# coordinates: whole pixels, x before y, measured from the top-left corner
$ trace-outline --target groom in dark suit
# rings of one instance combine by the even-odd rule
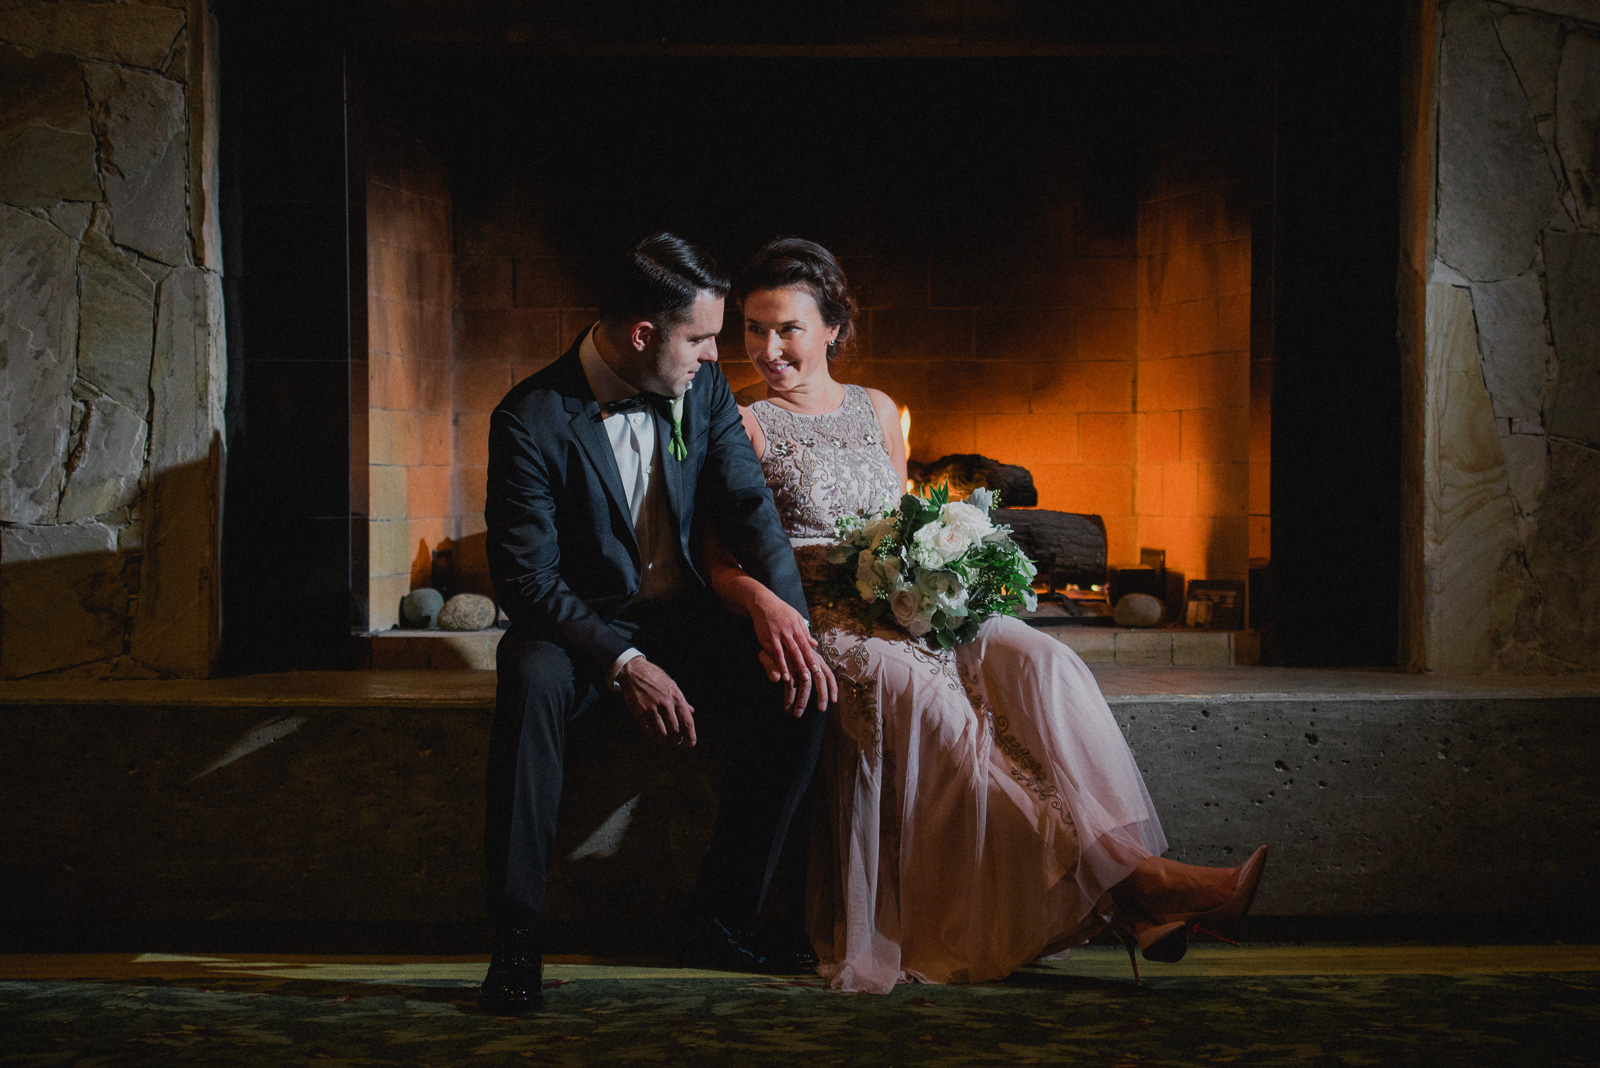
[[[491,416],[486,514],[489,559],[498,600],[512,621],[498,649],[498,685],[487,778],[486,842],[489,910],[496,927],[495,955],[479,997],[494,1012],[525,1012],[540,1004],[540,922],[561,788],[567,727],[590,709],[625,708],[647,734],[668,745],[693,746],[700,726],[726,733],[731,751],[711,848],[701,871],[686,948],[694,961],[720,967],[794,971],[815,963],[802,933],[761,927],[757,921],[788,827],[815,768],[834,680],[814,648],[796,563],[727,383],[714,364],[729,282],[705,254],[674,235],[656,233],[616,260],[605,283],[599,319],[557,361],[514,387]],[[756,579],[795,609],[788,626],[762,632],[721,608],[707,585],[703,553],[707,530]]]

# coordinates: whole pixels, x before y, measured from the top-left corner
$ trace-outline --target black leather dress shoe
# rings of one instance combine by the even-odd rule
[[[714,917],[706,917],[692,924],[689,938],[684,942],[683,961],[688,966],[720,970],[742,971],[766,974],[798,974],[813,971],[818,961],[809,942],[798,928],[764,926],[754,923],[738,924]]]
[[[520,1015],[535,1011],[542,1007],[542,957],[538,934],[531,930],[515,930],[497,937],[493,957],[479,993],[478,1004],[484,1011],[498,1015]]]
[[[761,942],[772,970],[788,974],[814,971],[820,961],[802,925],[794,922],[776,922],[764,925],[761,931]]]

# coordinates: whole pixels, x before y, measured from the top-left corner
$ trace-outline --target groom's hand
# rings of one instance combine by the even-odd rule
[[[814,692],[818,711],[825,711],[829,704],[837,700],[837,682],[831,670],[817,651],[817,645],[803,616],[785,601],[766,590],[748,608],[762,650],[759,658],[771,681],[784,683],[785,712],[796,717],[802,716]]]
[[[695,746],[696,736],[692,708],[676,683],[665,671],[641,655],[625,663],[618,675],[625,706],[646,734],[665,744]]]

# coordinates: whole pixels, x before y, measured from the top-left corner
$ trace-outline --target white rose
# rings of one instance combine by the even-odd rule
[[[941,509],[941,518],[946,526],[961,532],[968,542],[975,543],[980,542],[995,529],[986,512],[965,501],[947,502]]]
[[[937,571],[924,570],[916,577],[916,586],[931,609],[943,610],[947,615],[962,616],[967,614],[966,606],[968,595],[965,585],[954,572],[941,570]]]
[[[910,550],[913,563],[922,568],[935,569],[944,566],[945,561],[941,552],[936,545],[936,540],[941,530],[945,529],[938,523],[929,523],[921,528],[912,539]]]
[[[941,556],[943,563],[949,563],[960,558],[971,545],[971,541],[964,531],[950,526],[942,526],[934,540],[934,544]]]
[[[921,528],[915,536],[915,562],[926,568],[941,568],[965,553],[972,543],[962,531],[941,522],[932,522]]]

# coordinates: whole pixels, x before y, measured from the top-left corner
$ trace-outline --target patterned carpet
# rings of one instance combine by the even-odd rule
[[[465,958],[279,958],[77,955],[0,957],[0,1066],[349,1065],[569,1064],[852,1065],[1090,1064],[1111,1066],[1226,1065],[1594,1065],[1600,1033],[1600,947],[1195,948],[1180,966],[1148,966],[1144,986],[1134,987],[1119,949],[1092,947],[994,984],[971,987],[904,987],[889,997],[833,994],[817,982],[675,969],[550,963],[546,1013],[523,1020],[483,1016],[471,1000],[484,962]]]

